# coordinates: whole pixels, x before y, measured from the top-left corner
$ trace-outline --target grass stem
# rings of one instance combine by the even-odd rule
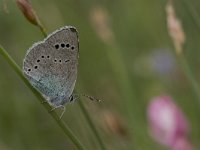
[[[90,127],[93,132],[93,133],[95,136],[98,142],[100,147],[102,150],[106,150],[106,148],[97,130],[95,127],[95,126],[90,117],[89,114],[85,108],[83,103],[81,102],[83,101],[79,101],[79,105],[83,113],[83,114],[85,117]]]
[[[71,130],[64,121],[60,120],[60,119],[56,112],[55,111],[51,112],[49,111],[53,108],[47,103],[43,103],[45,100],[41,94],[34,88],[33,87],[29,82],[24,76],[21,70],[14,60],[12,58],[0,44],[0,53],[5,59],[13,69],[19,76],[24,82],[27,86],[29,88],[43,105],[45,108],[54,119],[61,128],[65,134],[74,144],[77,148],[79,150],[86,150],[82,144]]]
[[[197,85],[197,81],[196,81],[192,72],[184,55],[183,53],[180,53],[178,56],[179,61],[188,80],[191,85],[192,88],[196,96],[197,100],[197,102],[200,108],[200,89],[198,83]]]

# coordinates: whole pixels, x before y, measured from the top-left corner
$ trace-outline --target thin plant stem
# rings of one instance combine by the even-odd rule
[[[47,37],[47,33],[46,30],[42,24],[40,23],[38,26],[44,37]]]
[[[135,101],[139,99],[137,98],[136,97],[135,89],[134,85],[132,85],[130,81],[131,81],[129,74],[127,70],[127,67],[124,61],[124,58],[122,57],[121,50],[118,45],[116,41],[114,41],[112,42],[107,44],[107,55],[114,73],[116,75],[116,79],[118,82],[119,87],[123,97],[125,109],[127,112],[127,117],[128,115],[130,129],[134,139],[134,142],[132,142],[131,147],[133,149],[137,149],[140,142],[144,140],[142,137],[143,132],[138,132],[141,127],[140,121],[134,121],[138,119],[138,114],[141,114],[141,110],[139,106],[140,105],[139,101],[136,106],[135,103]]]
[[[193,90],[197,98],[197,102],[200,108],[200,88],[196,81],[192,72],[185,57],[183,53],[181,53],[177,55],[178,58],[180,63],[187,78],[189,82],[190,83]]]
[[[179,20],[176,16],[173,4],[171,1],[169,1],[166,7],[167,19],[168,27],[168,31],[174,44],[174,48],[176,53],[176,55],[185,74],[196,96],[198,106],[199,106],[200,109],[200,88],[190,67],[184,54],[185,35],[184,31],[181,25],[173,22],[179,22]],[[200,22],[198,14],[191,8],[191,5],[184,0],[183,1],[183,3],[187,9],[189,10],[190,14],[195,21],[198,26],[199,28],[200,26]],[[186,7],[186,5],[190,5],[188,6]],[[174,30],[175,29],[177,30]]]
[[[198,101],[199,108],[200,106],[200,88],[196,81],[192,72],[184,55],[182,53],[179,57],[180,62],[184,70],[187,77],[190,82],[194,92],[195,94],[196,92],[196,96]],[[185,8],[188,10],[189,14],[193,20],[196,24],[200,31],[200,15],[196,12],[194,8],[192,7],[191,2],[189,2],[186,0],[182,0],[182,2]]]
[[[53,111],[51,112],[52,107],[47,103],[43,103],[45,100],[41,94],[34,88],[33,87],[29,82],[24,76],[21,70],[14,60],[12,58],[0,44],[0,53],[5,59],[13,69],[19,76],[24,82],[27,86],[34,94],[43,105],[47,111],[48,111],[51,116],[57,123],[63,131],[68,138],[72,141],[77,148],[79,150],[86,150],[82,144],[79,140],[67,125],[64,121],[61,120],[55,111]]]
[[[102,150],[106,150],[106,148],[97,130],[95,127],[95,126],[90,117],[89,114],[85,108],[83,103],[81,102],[83,101],[79,101],[79,105],[88,123],[96,138]]]
[[[80,104],[79,102],[81,110],[83,113],[90,127],[93,132],[94,136],[95,135],[97,142],[98,140],[99,145],[102,150],[106,150],[106,148],[97,130],[95,127],[94,123],[93,123],[91,118],[90,118],[89,114],[85,108],[81,101],[80,100]],[[40,26],[39,26],[42,33],[43,33],[44,37],[48,36],[47,35],[47,34],[44,27],[43,27],[41,23]]]
[[[182,0],[182,2],[184,6],[186,9],[187,11],[188,9],[189,14],[193,20],[194,22],[194,24],[195,22],[200,31],[200,16],[195,10],[192,6],[191,3],[191,1],[186,0]]]

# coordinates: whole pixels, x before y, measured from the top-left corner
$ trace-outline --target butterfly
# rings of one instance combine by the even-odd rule
[[[70,26],[66,26],[59,29],[52,33],[46,38],[42,41],[36,43],[30,48],[28,50],[24,59],[23,64],[23,72],[25,76],[30,82],[44,97],[50,105],[54,107],[52,110],[62,107],[63,111],[60,117],[61,118],[65,111],[65,105],[66,103],[74,101],[77,97],[72,94],[74,89],[77,77],[77,72],[79,52],[79,44],[78,33],[75,27]]]

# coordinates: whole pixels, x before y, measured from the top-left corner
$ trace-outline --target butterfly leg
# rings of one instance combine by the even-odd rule
[[[60,116],[60,120],[61,120],[64,114],[66,109],[65,106],[62,105],[61,108],[62,106],[63,110]]]
[[[53,108],[49,111],[52,112],[57,109],[63,106],[57,106]]]
[[[65,112],[65,106],[61,105],[59,106],[57,106],[51,109],[50,112],[52,112],[57,109],[62,107],[63,109],[63,110],[60,116],[60,120],[61,120]]]
[[[43,96],[45,100],[42,101],[41,104],[48,103],[49,98],[43,94],[41,95]]]

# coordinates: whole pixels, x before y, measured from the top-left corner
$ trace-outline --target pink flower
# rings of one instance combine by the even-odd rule
[[[188,133],[188,124],[186,119],[181,111],[176,105],[173,101],[171,97],[167,96],[158,96],[160,97],[155,97],[150,103],[149,107],[148,108],[148,118],[150,129],[150,133],[153,138],[159,143],[170,147],[174,146],[174,143],[181,137],[186,137]]]
[[[187,138],[183,137],[179,137],[181,138],[178,138],[174,144],[173,143],[172,150],[192,150],[192,146],[190,142]]]

